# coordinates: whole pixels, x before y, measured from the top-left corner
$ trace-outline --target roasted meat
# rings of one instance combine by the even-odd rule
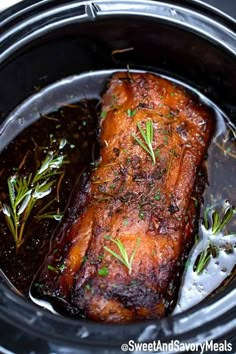
[[[100,143],[100,160],[95,163],[90,173],[84,174],[78,191],[74,192],[66,214],[53,238],[49,255],[37,278],[38,295],[51,302],[56,309],[76,317],[80,316],[99,321],[123,323],[143,319],[161,318],[171,312],[176,301],[184,262],[194,240],[199,212],[199,207],[204,189],[205,179],[203,165],[208,146],[213,132],[214,122],[211,111],[181,87],[163,78],[147,73],[122,73],[114,74],[102,99],[102,108],[99,139]]]

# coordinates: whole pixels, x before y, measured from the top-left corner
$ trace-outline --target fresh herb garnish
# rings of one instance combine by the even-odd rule
[[[42,199],[51,193],[53,184],[56,182],[56,176],[62,173],[61,168],[66,162],[65,159],[65,155],[62,155],[57,152],[49,152],[34,176],[31,172],[27,177],[15,174],[14,176],[8,178],[8,188],[10,203],[2,205],[2,211],[4,214],[7,225],[15,241],[17,250],[24,243],[24,233],[26,224],[33,210],[37,204],[38,200]],[[50,214],[39,215],[38,218],[55,218],[56,217],[55,213]],[[61,217],[61,215],[57,215],[58,221]]]
[[[58,267],[58,269],[61,273],[62,272],[66,269],[66,265],[64,264],[62,264],[62,265]]]
[[[154,198],[156,201],[160,201],[161,199],[160,191],[159,193],[158,191]]]
[[[82,261],[82,265],[83,264],[87,261],[88,257],[89,256],[84,256]]]
[[[56,268],[53,266],[49,264],[47,267],[49,271],[50,270],[57,273],[58,272],[57,268]]]
[[[208,245],[207,249],[203,250],[200,254],[200,255],[196,261],[194,265],[194,269],[195,271],[198,275],[201,274],[208,264],[210,260],[211,257],[210,248]]]
[[[153,123],[151,119],[148,119],[146,122],[146,133],[142,128],[141,126],[138,122],[137,125],[138,129],[144,141],[144,142],[139,138],[136,135],[132,134],[133,137],[140,146],[149,154],[152,159],[154,165],[156,162],[156,157],[153,148]]]
[[[104,110],[104,111],[101,112],[100,117],[103,119],[107,117],[107,114],[108,112]]]
[[[33,285],[34,287],[40,289],[41,287],[42,289],[44,285],[39,283],[34,283]]]
[[[168,113],[166,117],[170,119],[173,119],[174,117],[173,113],[169,113],[169,115]]]
[[[110,241],[111,241],[118,247],[120,254],[117,253],[112,250],[106,246],[104,246],[104,249],[116,258],[124,265],[128,268],[130,275],[132,272],[132,266],[133,260],[137,250],[140,243],[140,238],[138,238],[136,244],[136,245],[130,257],[128,255],[124,245],[123,244],[119,239],[110,239]]]
[[[144,212],[141,211],[139,214],[140,219],[143,220],[144,220],[145,216]]]
[[[98,270],[98,274],[101,276],[105,276],[104,277],[108,275],[109,273],[108,268],[106,267],[104,267]]]
[[[136,109],[132,110],[133,109],[128,109],[127,112],[128,117],[130,118],[134,117],[136,113]]]
[[[213,236],[214,235],[222,231],[225,226],[231,221],[233,217],[236,212],[236,209],[232,206],[228,206],[230,207],[225,208],[223,212],[223,215],[221,216],[219,211],[217,210],[213,210],[213,207],[207,207],[204,212],[203,223],[203,224],[207,231],[211,226],[212,232]]]
[[[161,149],[157,149],[155,152],[155,156],[159,158],[160,159],[161,159],[160,150]]]
[[[168,145],[169,144],[169,140],[168,136],[164,136],[163,138],[165,146],[166,145]]]
[[[52,219],[56,221],[61,221],[62,217],[63,219],[64,214],[60,213],[62,214],[56,214],[53,212],[49,212],[51,213],[40,214],[35,216],[36,219],[39,220],[48,219]]]
[[[129,220],[127,219],[126,218],[123,222],[124,227],[125,226],[128,226],[129,224]]]
[[[66,265],[64,264],[60,265],[62,266],[57,267],[51,266],[53,265],[48,264],[47,269],[48,267],[48,270],[58,273],[59,271],[62,272],[66,269]]]
[[[212,207],[207,207],[204,212],[203,219],[203,225],[205,229],[210,231],[212,236],[213,236],[221,232],[224,228],[232,219],[235,213],[235,209],[232,205],[225,207],[221,216],[220,212]],[[197,258],[194,266],[194,270],[197,274],[201,274],[206,267],[210,261],[211,257],[216,258],[219,254],[219,247],[212,242],[212,239],[208,241],[206,249],[201,252]],[[197,237],[197,239],[195,239],[195,243],[199,241]]]

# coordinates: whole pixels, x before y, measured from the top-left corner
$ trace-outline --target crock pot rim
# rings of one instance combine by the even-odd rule
[[[52,3],[56,0],[21,0],[20,2],[13,5],[7,8],[0,12],[0,21],[1,25],[4,25],[5,21],[7,22],[18,16],[19,14],[26,13],[34,8],[38,8],[47,3]],[[203,10],[208,10],[212,15],[216,15],[220,16],[224,20],[231,22],[234,26],[236,23],[236,19],[235,19],[221,10],[217,8],[212,5],[206,3],[201,0],[183,0],[181,4],[182,6],[187,5],[191,7],[198,7]],[[84,3],[95,4],[101,2],[98,0],[77,0],[77,2]],[[165,2],[165,0],[148,0],[158,3]],[[171,4],[175,7],[176,1],[169,0],[169,3],[174,2]],[[72,2],[72,0],[62,0],[66,3]],[[132,3],[134,0],[126,0],[124,1]],[[105,0],[109,2],[111,0]]]
[[[84,14],[69,18],[70,23],[80,20],[94,20],[97,18],[120,15],[125,16],[137,15],[145,16],[167,22],[171,25],[184,28],[190,31],[194,31],[200,36],[206,36],[208,40],[213,40],[227,50],[231,50],[234,56],[236,53],[236,21],[229,16],[224,14],[220,11],[200,1],[196,2],[185,0],[179,2],[152,0],[118,0],[115,2],[112,0],[79,1],[67,0],[63,0],[63,3],[52,8],[58,13],[60,9],[64,11],[70,7],[84,6]],[[44,31],[33,29],[33,23],[41,26],[38,15],[34,16],[33,10],[41,10],[47,1],[43,0],[36,2],[33,0],[24,0],[20,3],[15,5],[11,8],[0,13],[0,24],[2,28],[2,32],[0,36],[0,42],[2,42],[2,48],[0,51],[0,65],[6,58],[6,51],[8,56],[19,49],[30,41],[45,34],[49,30],[50,24],[44,25]],[[155,8],[160,7],[170,7],[168,17],[164,16],[159,10],[158,16],[149,10],[145,13],[145,5],[155,6]],[[185,22],[180,18],[176,18],[176,14],[182,11],[185,16],[184,11],[192,11],[191,23],[187,22],[185,17]],[[54,0],[47,2],[50,7],[46,12],[52,15],[51,10],[51,6],[57,2]],[[62,24],[59,19],[53,23],[55,28],[65,24],[64,20]],[[126,6],[132,3],[132,7],[128,11],[121,7],[122,4]],[[120,7],[114,11],[109,9],[119,2]],[[32,28],[27,35],[23,30],[27,26]],[[12,39],[14,44],[4,49],[5,42],[11,43]],[[209,32],[209,27],[207,28],[208,32],[206,32],[206,28],[210,21],[213,33]],[[220,34],[228,35],[227,42],[221,38]],[[14,33],[19,33],[23,32],[19,38],[14,38]],[[202,32],[197,21],[200,21],[204,29]],[[207,19],[203,11],[207,11]],[[22,14],[26,17],[21,21]],[[6,22],[3,18],[8,15]],[[134,6],[141,6],[140,10]],[[197,12],[196,9],[198,4],[199,8]],[[37,23],[32,22],[33,18]],[[185,1],[188,6],[184,6]],[[195,20],[193,16],[198,16]],[[217,21],[213,20],[216,16]],[[195,22],[195,28],[192,23]],[[13,10],[16,12],[12,15]],[[41,14],[45,14],[44,10]]]
[[[3,284],[0,284],[0,291],[7,296],[8,300],[11,299],[22,306],[23,308],[32,312],[42,313],[42,316],[56,322],[65,324],[71,326],[91,327],[98,323],[87,320],[78,320],[61,317],[54,315],[43,309],[42,309],[20,297],[15,294]],[[209,298],[196,305],[190,309],[180,314],[160,320],[160,322],[167,323],[170,321],[183,319],[187,315],[195,313],[201,309],[208,307],[220,299],[225,298],[234,290],[236,282],[236,278],[228,288],[219,293],[213,298]],[[4,23],[8,23],[7,18],[11,18],[16,20],[19,13],[25,12],[25,14],[33,8],[37,8],[49,1],[41,0],[36,3],[35,0],[25,0],[0,14],[0,22]],[[215,15],[219,16],[222,20],[227,22],[231,26],[235,26],[236,22],[229,16],[200,1],[194,1],[200,8],[202,12],[205,9],[214,16]],[[146,327],[149,325],[158,325],[157,321],[150,321],[146,322],[139,322],[132,324],[123,325],[115,324],[107,324],[99,323],[99,325],[108,330],[109,329],[124,328],[131,327],[140,329],[140,326]],[[98,4],[103,1],[80,1],[81,4]],[[6,321],[11,320],[6,317],[4,313],[0,311],[0,317]],[[54,0],[50,0],[50,5],[57,2]],[[72,0],[65,0],[65,3],[70,3]],[[126,0],[127,3],[130,3],[134,0]],[[160,1],[155,1],[156,5],[160,4]],[[145,1],[140,0],[140,3],[145,3]],[[190,1],[184,1],[190,5]],[[80,343],[82,339],[78,337]],[[235,54],[236,52],[236,45],[235,47]],[[41,335],[45,334],[43,331]],[[63,340],[67,340],[64,337]],[[107,3],[111,1],[108,0]],[[171,335],[173,338],[173,333]],[[1,35],[0,40],[1,42]]]

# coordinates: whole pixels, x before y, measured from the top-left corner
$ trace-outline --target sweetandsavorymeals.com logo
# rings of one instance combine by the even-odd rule
[[[192,353],[196,352],[202,354],[209,352],[215,353],[219,352],[223,353],[232,352],[233,348],[232,343],[226,341],[219,343],[214,342],[213,340],[207,341],[203,343],[185,343],[178,340],[173,340],[168,343],[165,343],[160,341],[155,341],[148,343],[138,343],[131,339],[129,342],[121,345],[121,350],[124,352],[165,352],[175,352],[179,353],[184,352],[192,352]]]

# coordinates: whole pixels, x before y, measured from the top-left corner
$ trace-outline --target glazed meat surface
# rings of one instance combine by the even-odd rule
[[[162,318],[171,311],[176,301],[185,259],[194,241],[200,204],[205,181],[201,174],[204,158],[213,130],[214,122],[210,111],[182,88],[167,80],[151,74],[141,73],[123,73],[114,74],[102,99],[102,108],[99,139],[100,143],[100,159],[89,174],[83,177],[79,190],[73,196],[65,216],[53,238],[50,252],[37,280],[40,285],[40,296],[50,301],[57,308],[76,317],[81,316],[100,321],[124,323],[144,319]],[[153,139],[148,150],[141,129]]]

